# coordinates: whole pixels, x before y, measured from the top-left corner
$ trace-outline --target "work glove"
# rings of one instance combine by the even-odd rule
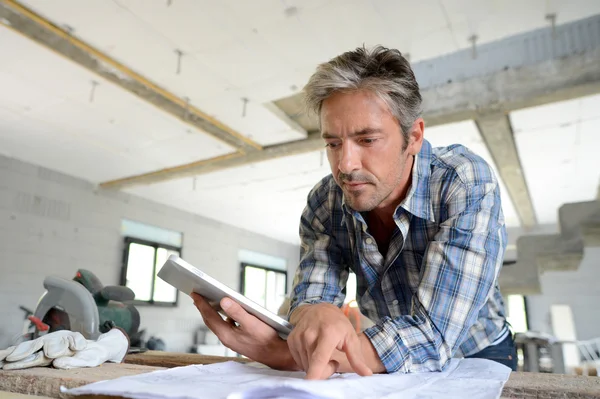
[[[4,361],[7,356],[12,353],[16,346],[12,346],[6,349],[0,350],[0,369],[1,369],[5,362],[6,361]]]
[[[47,334],[34,340],[23,342],[16,346],[0,351],[0,361],[3,361],[2,369],[9,370],[21,369],[39,366],[48,366],[56,359],[65,356],[71,356],[76,352],[86,348],[88,343],[81,333],[66,330],[62,330]]]
[[[98,341],[88,341],[85,348],[76,352],[73,356],[65,357],[61,357],[53,360],[52,365],[56,368],[63,369],[67,369],[87,367],[95,367],[107,362],[120,363],[128,352],[130,343],[127,334],[119,328],[113,328],[108,332],[99,336]]]

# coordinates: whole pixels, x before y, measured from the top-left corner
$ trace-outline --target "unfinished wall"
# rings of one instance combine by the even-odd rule
[[[529,329],[546,333],[553,334],[551,315],[551,305],[569,305],[572,309],[577,338],[581,340],[600,337],[600,282],[600,247],[586,247],[584,257],[578,269],[574,271],[547,271],[539,275],[542,295],[527,295],[527,310],[529,322]],[[558,234],[558,225],[542,225],[528,231],[517,229],[508,229],[509,244],[515,244],[518,237],[522,234]],[[506,252],[505,260],[513,260],[517,258],[516,250],[512,247]],[[505,267],[518,267],[514,265]]]
[[[583,260],[578,270],[574,271],[554,272],[546,272],[540,277],[543,295],[527,296],[527,306],[529,318],[529,329],[553,334],[550,313],[550,307],[555,304],[569,305],[572,309],[577,339],[583,340],[600,337],[600,247],[587,247],[585,251]]]
[[[203,266],[208,273],[235,288],[239,287],[240,268],[238,252],[243,249],[286,259],[289,277],[298,263],[298,247],[127,194],[116,192],[99,192],[88,182],[0,155],[0,321],[0,348],[5,347],[13,336],[19,333],[22,323],[22,313],[18,308],[19,304],[33,309],[44,290],[42,284],[44,277],[50,273],[71,279],[78,268],[86,268],[95,272],[104,284],[118,284],[122,261],[123,239],[120,229],[124,218],[183,233],[183,252],[185,260]],[[202,323],[199,315],[188,296],[180,295],[179,305],[175,308],[140,307],[142,326],[150,334],[159,336],[167,341],[167,350],[186,351],[192,343],[193,332]]]

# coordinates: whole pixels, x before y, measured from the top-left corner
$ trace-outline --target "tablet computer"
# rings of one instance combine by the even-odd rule
[[[279,335],[285,339],[292,330],[293,325],[286,320],[282,318],[208,275],[185,261],[176,255],[170,255],[169,257],[158,273],[158,277],[188,295],[193,292],[197,293],[206,298],[210,305],[218,311],[224,314],[220,307],[220,302],[222,298],[228,297],[240,304],[245,310],[278,331]]]

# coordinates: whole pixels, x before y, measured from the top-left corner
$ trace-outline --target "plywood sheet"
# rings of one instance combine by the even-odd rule
[[[112,379],[124,376],[133,375],[164,369],[159,367],[146,366],[131,364],[119,364],[107,363],[98,367],[67,370],[62,370],[46,367],[40,367],[22,370],[12,370],[10,371],[0,370],[0,391],[4,391],[25,394],[51,397],[54,398],[62,398],[67,396],[60,394],[60,386],[64,386],[68,388],[76,387],[103,380]]]
[[[251,361],[247,359],[239,357],[228,357],[205,355],[190,353],[182,353],[155,351],[148,351],[144,353],[127,355],[124,361],[125,363],[149,366],[165,367],[169,368],[197,364],[210,364],[228,361],[235,361],[245,363]]]

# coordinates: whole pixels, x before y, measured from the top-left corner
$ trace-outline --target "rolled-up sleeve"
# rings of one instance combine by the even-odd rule
[[[394,318],[385,317],[364,332],[371,341],[387,371],[417,372],[442,370],[465,338],[471,326],[476,322],[478,315],[495,286],[506,244],[506,236],[501,208],[499,188],[496,181],[468,185],[458,182],[445,204],[447,217],[440,223],[439,230],[427,247],[423,259],[420,282],[412,297],[411,313]]]

